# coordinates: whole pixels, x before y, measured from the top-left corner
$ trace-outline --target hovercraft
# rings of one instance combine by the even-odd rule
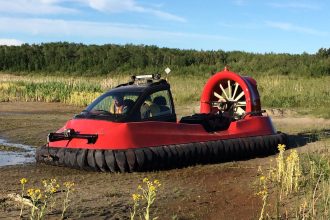
[[[118,172],[132,172],[176,168],[198,164],[213,163],[251,158],[268,155],[276,153],[278,144],[286,144],[286,134],[276,131],[269,116],[263,114],[256,82],[253,78],[239,75],[226,69],[213,75],[207,82],[202,93],[200,103],[200,113],[183,117],[178,122],[175,110],[170,85],[167,80],[161,79],[160,75],[153,75],[133,76],[131,81],[117,86],[99,97],[80,113],[76,115],[57,131],[48,135],[47,144],[36,149],[36,162],[87,170]]]

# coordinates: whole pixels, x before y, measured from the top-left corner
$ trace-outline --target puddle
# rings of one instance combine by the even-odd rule
[[[0,167],[11,165],[15,165],[29,163],[35,162],[35,157],[34,159],[35,151],[35,147],[34,147],[27,145],[22,144],[10,143],[5,140],[0,138],[0,146],[8,147],[7,150],[0,150]]]

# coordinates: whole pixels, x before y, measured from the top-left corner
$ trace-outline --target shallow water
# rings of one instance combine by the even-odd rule
[[[1,145],[18,148],[23,150],[22,152],[8,151],[0,151],[0,167],[11,165],[15,165],[29,163],[35,162],[35,158],[34,157],[36,148],[31,146],[22,144],[10,143],[5,140],[0,138],[0,145]]]

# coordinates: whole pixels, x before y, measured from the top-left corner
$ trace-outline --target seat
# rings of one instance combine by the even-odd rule
[[[201,114],[195,114],[191,116],[186,116],[181,118],[180,123],[193,124],[201,124],[207,132],[211,132],[218,131],[227,130],[229,127],[231,122],[230,118],[226,117],[221,114],[203,113],[199,113]]]
[[[157,116],[160,114],[160,109],[158,105],[156,105],[152,102],[148,100],[145,100],[145,101],[142,105],[140,110],[141,114],[141,119],[145,119]]]
[[[159,109],[160,109],[160,113],[161,115],[166,114],[170,114],[171,112],[170,113],[170,109],[167,105],[167,102],[165,97],[161,96],[158,96],[154,98],[153,101],[154,104],[158,105]]]
[[[123,104],[125,107],[124,106],[125,112],[126,113],[133,107],[134,103],[134,101],[130,99],[126,99],[123,101]]]

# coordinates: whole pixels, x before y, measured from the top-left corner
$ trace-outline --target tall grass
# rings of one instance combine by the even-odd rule
[[[266,106],[273,107],[300,107],[315,108],[330,105],[330,87],[328,83],[330,80],[330,76],[326,76],[314,78],[310,77],[295,77],[289,76],[273,75],[275,76],[263,77],[258,77],[257,79],[259,87],[259,91],[262,98],[262,104]]]
[[[275,166],[271,166],[265,175],[260,167],[258,170],[261,174],[259,178],[259,192],[256,194],[260,196],[262,203],[259,220],[266,219],[274,219],[270,217],[275,213],[277,219],[330,219],[330,180],[329,176],[330,170],[330,162],[328,154],[316,153],[309,155],[298,155],[297,150],[291,150],[289,154],[290,155],[284,154],[285,149],[285,145],[279,145],[279,150],[280,152],[277,157]]]
[[[117,85],[128,81],[129,76],[119,75],[104,78],[100,77],[74,77],[67,77],[23,76],[16,76],[0,74],[0,101],[29,101],[60,102],[80,106],[85,106],[102,93],[111,88]],[[326,109],[330,104],[330,88],[328,84],[330,81],[330,76],[314,77],[273,75],[271,76],[262,76],[258,75],[254,77],[258,83],[258,87],[263,107],[292,108],[309,109],[313,110],[322,109]],[[198,102],[205,83],[210,76],[210,73],[202,75],[170,75],[169,80],[172,88],[172,92],[176,105],[187,105]]]
[[[127,80],[128,77],[104,78],[105,79],[97,78],[96,79],[90,78],[74,78],[70,77],[66,78],[48,77],[34,77],[20,76],[0,75],[0,102],[9,101],[29,101],[52,102],[59,102],[79,106],[86,106],[94,99],[100,95],[105,91],[115,86],[119,83]]]

